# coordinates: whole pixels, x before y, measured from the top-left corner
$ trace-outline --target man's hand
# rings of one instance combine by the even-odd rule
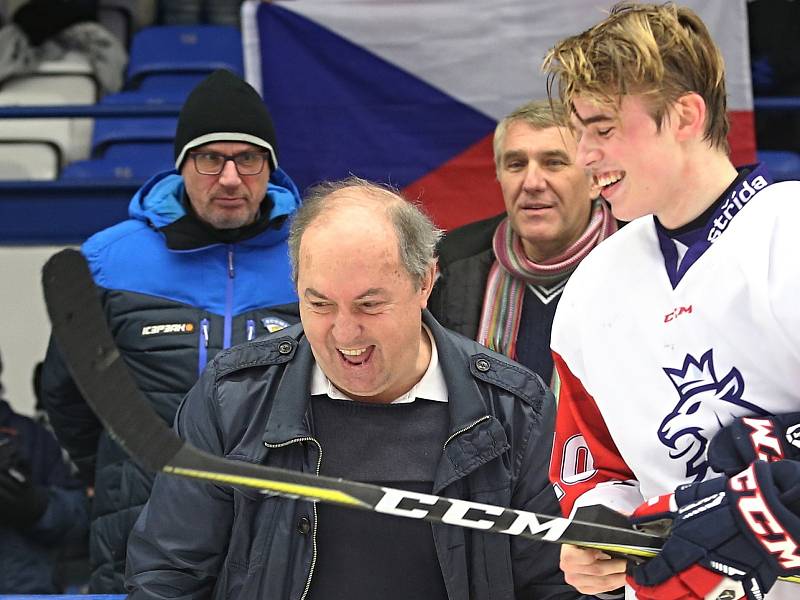
[[[721,478],[679,487],[674,493],[649,500],[638,508],[630,519],[639,527],[664,519],[673,520],[671,533],[658,556],[633,569],[628,581],[642,600],[699,600],[720,589],[728,578],[741,582],[748,599],[761,598],[774,584],[778,576],[800,574],[800,502],[800,465],[792,460],[769,463],[759,461],[731,479]]]
[[[594,549],[585,549],[569,545],[562,545],[561,550],[560,567],[564,573],[566,582],[582,593],[592,595],[621,588],[625,583],[626,560],[622,559],[615,559],[601,551]]]
[[[45,511],[48,503],[48,497],[47,490],[41,487],[33,485],[27,473],[15,467],[11,467],[0,471],[0,525],[8,527],[26,528],[36,523]]]
[[[0,471],[4,471],[11,467],[17,466],[20,461],[18,453],[18,450],[15,438],[4,434],[0,435]]]
[[[756,460],[771,462],[785,459],[800,460],[800,412],[766,417],[741,417],[736,419],[717,433],[710,443],[707,452],[708,461],[711,468],[730,477],[740,472]]]

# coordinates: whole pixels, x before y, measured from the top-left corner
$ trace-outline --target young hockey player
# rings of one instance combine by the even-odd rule
[[[551,343],[558,375],[559,410],[551,476],[566,514],[579,505],[604,504],[632,514],[634,522],[644,523],[663,517],[674,518],[672,532],[659,557],[633,569],[626,581],[640,599],[713,598],[734,579],[742,583],[736,595],[761,599],[779,576],[800,573],[800,507],[800,464],[793,461],[747,463],[758,451],[727,470],[748,469],[728,479],[713,477],[741,457],[723,458],[748,441],[728,429],[716,444],[711,465],[705,450],[722,426],[730,424],[741,434],[742,418],[800,411],[800,313],[795,306],[800,290],[800,239],[795,230],[800,218],[800,182],[773,183],[762,165],[737,170],[728,157],[725,77],[722,57],[702,21],[691,10],[673,5],[627,4],[616,6],[602,23],[553,47],[544,61],[549,80],[571,112],[579,143],[577,160],[592,171],[617,219],[632,221],[584,260],[567,284],[554,321]],[[596,551],[565,547],[560,558],[567,581],[585,593],[607,593],[626,583],[625,562]],[[800,588],[780,582],[767,598],[797,598]],[[763,445],[777,443],[764,429],[750,429]]]

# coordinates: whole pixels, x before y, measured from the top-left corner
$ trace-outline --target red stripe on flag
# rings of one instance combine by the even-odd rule
[[[419,199],[427,212],[439,227],[449,230],[458,226],[492,216],[504,211],[504,207],[499,185],[495,176],[492,146],[493,132],[441,166],[403,188],[404,195],[412,200]]]
[[[445,163],[440,167],[405,187],[403,191],[408,198],[419,200],[437,225],[447,230],[498,214],[504,210],[502,196],[495,175],[492,146],[493,134],[489,134],[460,154]],[[729,111],[731,127],[728,138],[731,149],[731,159],[735,166],[756,163],[756,148],[754,120],[752,111]]]
[[[756,144],[754,116],[752,111],[729,111],[730,129],[728,139],[731,150],[731,160],[736,167],[756,163]]]

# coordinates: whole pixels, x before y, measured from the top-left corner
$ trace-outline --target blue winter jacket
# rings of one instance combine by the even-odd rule
[[[128,220],[93,235],[82,247],[99,290],[108,322],[118,345],[139,386],[165,421],[172,423],[179,402],[195,382],[204,366],[218,351],[297,321],[296,295],[290,277],[287,242],[289,219],[301,202],[296,186],[280,168],[272,173],[260,216],[249,232],[231,243],[222,242],[226,232],[217,232],[187,213],[183,178],[174,171],[155,175],[131,200]],[[95,486],[90,543],[92,566],[91,593],[121,593],[127,537],[151,489],[152,475],[143,471],[110,439],[74,385],[52,340],[43,371],[42,399],[58,437],[87,481]]]

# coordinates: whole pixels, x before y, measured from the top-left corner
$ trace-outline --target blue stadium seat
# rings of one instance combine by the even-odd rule
[[[177,117],[154,117],[152,118],[119,118],[115,119],[101,118],[96,119],[92,141],[91,158],[98,158],[106,154],[109,148],[114,145],[124,143],[144,142],[151,143],[172,143],[176,132]]]
[[[136,90],[128,90],[113,94],[108,94],[101,99],[101,104],[113,104],[117,105],[124,104],[182,104],[191,91],[207,74],[203,73],[161,73],[151,75],[142,80],[141,84]]]
[[[205,73],[222,68],[243,76],[243,61],[241,32],[235,27],[219,25],[165,25],[145,28],[136,33],[132,41],[126,79],[126,86],[129,90],[138,88],[146,78],[156,74],[170,74],[181,73],[190,74]]]
[[[171,169],[174,164],[172,143],[151,143],[135,142],[113,144],[102,157],[71,163],[62,170],[61,179],[80,180],[112,179],[127,181],[142,181],[159,172]]]
[[[777,181],[792,180],[800,180],[800,153],[788,151],[760,150],[756,153],[759,161],[765,163],[771,174]]]

